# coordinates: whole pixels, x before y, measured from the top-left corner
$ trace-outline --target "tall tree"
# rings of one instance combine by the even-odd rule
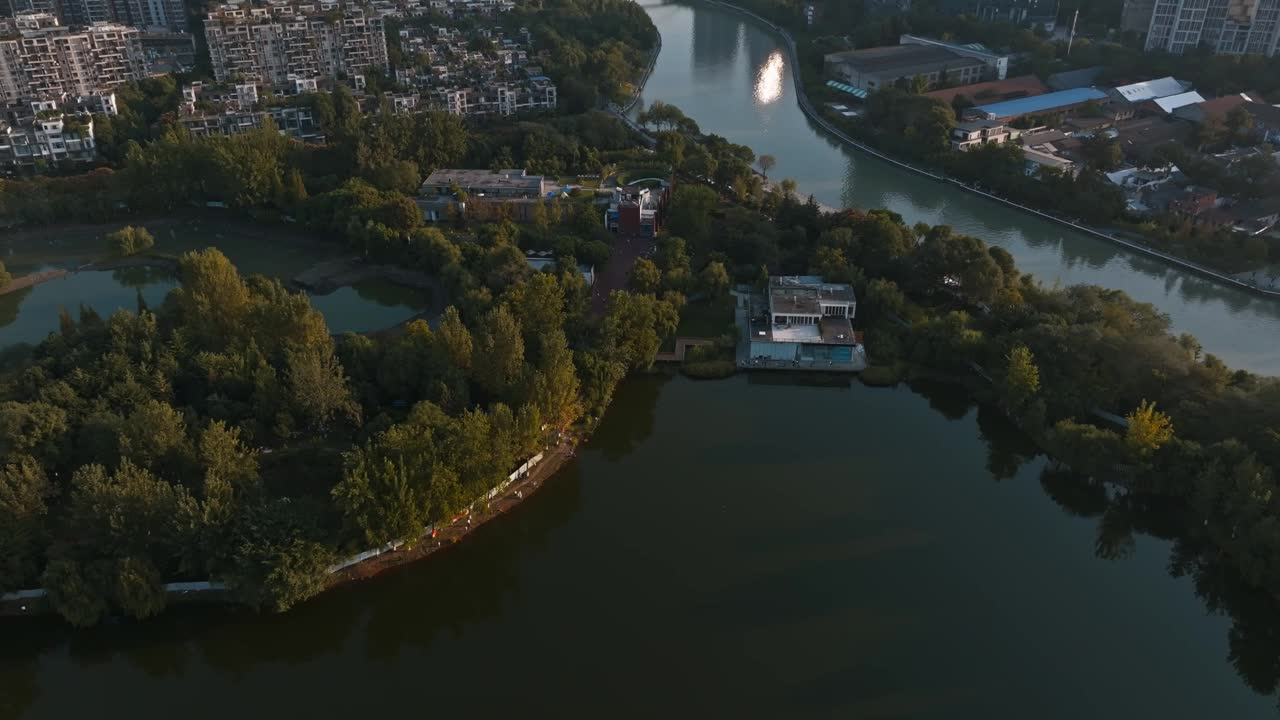
[[[1164,445],[1173,438],[1174,432],[1172,421],[1168,415],[1158,410],[1153,402],[1144,400],[1133,412],[1126,416],[1128,426],[1125,439],[1128,446],[1139,455],[1148,455]]]
[[[762,174],[767,178],[768,174],[776,165],[776,159],[773,155],[765,154],[757,156],[757,165],[760,169]]]
[[[477,351],[473,359],[473,374],[477,383],[492,396],[500,398],[506,397],[520,377],[523,365],[525,349],[519,324],[506,305],[499,305],[484,317],[476,333]]]

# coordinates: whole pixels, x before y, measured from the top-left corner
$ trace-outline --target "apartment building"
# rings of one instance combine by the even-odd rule
[[[360,6],[322,1],[316,4],[275,4],[265,7],[224,5],[211,12],[203,23],[215,78],[221,83],[233,79],[278,86],[292,82],[292,78],[329,78],[354,77],[372,68],[388,69],[387,51],[382,18],[367,14]]]
[[[453,27],[436,26],[420,27],[410,26],[399,30],[398,39],[403,56],[414,59],[413,64],[396,70],[397,81],[418,91],[420,98],[433,108],[464,116],[487,115],[510,115],[530,111],[554,109],[558,103],[557,88],[538,66],[529,64],[531,35],[527,27],[509,35],[501,28],[473,28],[466,32]]]
[[[0,100],[9,105],[22,100],[93,94],[145,76],[145,70],[138,29],[113,23],[98,23],[76,30],[60,25],[55,17],[47,14],[28,14],[17,17],[17,36],[0,39]]]
[[[1125,28],[1146,33],[1145,48],[1179,54],[1204,46],[1217,54],[1241,55],[1248,54],[1274,56],[1280,46],[1280,0],[1153,0],[1127,0],[1123,16]]]
[[[34,101],[26,105],[6,108],[0,120],[0,166],[11,172],[41,170],[46,167],[70,163],[92,162],[97,156],[92,115],[88,111],[77,109],[63,111],[55,100]]]
[[[193,136],[234,135],[265,126],[268,117],[272,120],[281,134],[306,142],[321,143],[326,139],[313,109],[305,104],[264,106],[258,85],[251,83],[225,84],[210,84],[195,82],[182,88],[183,100],[179,108],[179,121]],[[297,87],[315,90],[314,81],[297,83]]]

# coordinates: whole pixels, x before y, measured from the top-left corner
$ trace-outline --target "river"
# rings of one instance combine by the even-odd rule
[[[146,303],[156,307],[177,283],[172,274],[150,268],[138,267],[115,270],[78,272],[25,289],[0,296],[0,350],[18,343],[37,343],[58,327],[59,310],[66,307],[74,316],[81,304],[105,316],[118,309],[136,309],[139,293]],[[258,273],[286,280],[319,262],[345,256],[339,246],[266,226],[200,215],[155,223],[156,250],[173,256],[188,250],[217,247],[245,274]],[[370,280],[338,288],[327,294],[310,296],[313,306],[323,314],[331,333],[361,332],[391,327],[431,307],[429,292],[398,286],[382,280]],[[25,230],[0,238],[0,258],[15,276],[53,268],[74,268],[104,255],[102,234],[115,229],[116,225]]]
[[[795,179],[801,192],[834,207],[888,208],[902,215],[908,223],[945,224],[1010,250],[1021,268],[1048,284],[1094,284],[1124,290],[1138,300],[1152,303],[1170,316],[1174,331],[1194,333],[1206,348],[1233,366],[1266,374],[1280,374],[1280,302],[1230,288],[1014,209],[909,172],[843,146],[817,128],[798,108],[789,59],[779,39],[758,23],[728,9],[702,4],[673,4],[646,0],[640,1],[662,35],[663,46],[638,108],[659,100],[676,105],[706,130],[778,159],[770,177]]]
[[[953,390],[796,385],[765,374],[708,383],[651,376],[626,381],[598,432],[574,460],[525,505],[432,560],[323,595],[280,617],[228,610],[177,610],[145,623],[70,632],[51,620],[0,622],[0,720],[60,720],[118,709],[137,719],[257,717],[343,718],[392,716],[631,717],[1062,718],[1273,718],[1276,700],[1247,689],[1227,657],[1252,676],[1275,679],[1275,636],[1244,622],[1229,640],[1230,618],[1206,613],[1189,580],[1168,575],[1170,542],[1138,535],[1124,559],[1100,560],[1094,548],[1126,545],[1100,539],[1098,513],[1107,499],[1042,476],[1045,466],[994,413],[972,407]]]

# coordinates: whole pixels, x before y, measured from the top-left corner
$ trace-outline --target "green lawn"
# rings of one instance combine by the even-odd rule
[[[734,299],[731,295],[712,301],[689,302],[682,310],[677,332],[678,336],[703,337],[715,337],[731,332],[734,321]]]

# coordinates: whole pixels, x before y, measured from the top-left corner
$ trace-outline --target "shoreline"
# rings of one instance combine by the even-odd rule
[[[476,509],[468,509],[442,526],[436,525],[413,546],[401,545],[332,572],[319,592],[298,604],[303,604],[329,591],[375,577],[385,572],[415,563],[459,543],[474,531],[521,505],[543,487],[576,452],[578,438],[570,437],[544,450],[542,460],[523,476],[505,485],[492,499],[475,501]],[[203,604],[238,605],[223,584],[210,582],[169,583],[170,596],[165,609],[180,605]],[[43,589],[13,591],[0,596],[0,618],[23,618],[56,615]]]
[[[1191,272],[1214,281],[1270,299],[1280,299],[1280,290],[1273,290],[1248,283],[1225,273],[1163,251],[1117,237],[1092,227],[1078,224],[984,191],[960,181],[904,162],[851,138],[822,117],[807,96],[798,61],[798,52],[789,31],[752,11],[723,0],[700,0],[704,3],[744,14],[770,29],[781,39],[790,59],[793,82],[796,92],[797,104],[805,116],[842,143],[895,166],[942,183],[946,183],[962,191],[981,196],[1033,215],[1047,221],[1085,233],[1136,253],[1160,260],[1176,268]]]
[[[9,283],[0,288],[0,297],[8,294],[31,288],[53,280],[62,278],[73,272],[65,269],[57,269],[36,272],[21,276],[12,278]]]

